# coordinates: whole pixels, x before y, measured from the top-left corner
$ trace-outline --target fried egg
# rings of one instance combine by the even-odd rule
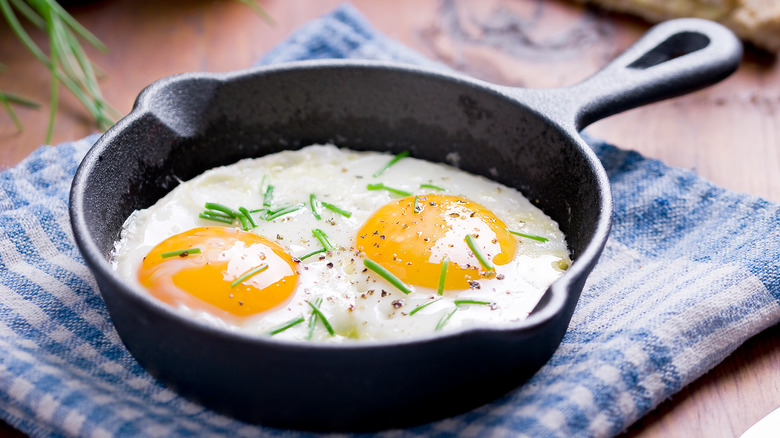
[[[112,264],[120,276],[187,316],[229,330],[283,339],[320,342],[348,342],[361,339],[379,340],[422,336],[469,327],[511,325],[526,318],[547,289],[571,264],[565,238],[555,222],[514,189],[445,164],[428,162],[401,154],[397,156],[374,152],[358,152],[327,145],[314,145],[212,169],[180,185],[148,209],[136,211],[127,219],[112,253]]]

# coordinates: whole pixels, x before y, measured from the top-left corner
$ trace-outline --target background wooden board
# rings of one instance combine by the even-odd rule
[[[501,84],[543,88],[570,85],[599,69],[647,30],[649,25],[628,17],[597,12],[569,2],[532,0],[405,0],[387,1],[355,0],[351,3],[379,30],[430,57],[473,76]],[[151,81],[173,74],[191,71],[228,71],[248,67],[298,27],[338,6],[341,0],[266,0],[261,2],[276,22],[272,27],[235,0],[183,0],[161,1],[105,0],[90,3],[71,9],[76,17],[110,47],[106,55],[87,50],[105,73],[101,83],[106,99],[123,114],[130,110],[136,95]],[[693,169],[706,179],[726,188],[780,201],[780,148],[777,143],[780,126],[780,72],[772,56],[749,51],[738,73],[716,86],[683,97],[636,109],[594,124],[587,131],[624,148],[633,149],[674,166]],[[780,326],[773,327],[748,342],[727,360],[662,405],[626,432],[629,437],[735,437],[780,403],[780,379],[775,378],[780,367]],[[5,26],[0,26],[0,60],[9,70],[0,75],[0,89],[21,93],[45,104],[40,110],[17,109],[26,129],[19,134],[7,116],[0,113],[0,166],[13,166],[44,142],[49,86],[48,73],[22,47]],[[63,90],[52,144],[81,138],[98,130],[72,96]],[[17,436],[17,432],[7,425],[0,425],[0,436]],[[45,37],[37,38],[45,47]]]

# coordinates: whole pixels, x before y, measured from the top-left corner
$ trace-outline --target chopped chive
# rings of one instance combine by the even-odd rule
[[[411,291],[410,287],[405,284],[399,279],[385,268],[373,261],[367,258],[363,259],[364,266],[370,269],[389,282],[394,286],[404,293],[408,295]]]
[[[206,202],[204,207],[208,210],[215,210],[223,213],[233,218],[236,218],[243,215],[240,213],[233,209],[221,204],[217,203],[210,202]]]
[[[304,260],[312,256],[321,253],[326,252],[328,251],[324,248],[317,250],[304,255],[300,257],[298,257],[298,260]]]
[[[239,212],[240,212],[245,216],[252,228],[256,228],[257,226],[250,213],[245,207],[239,207]]]
[[[311,339],[318,318],[318,314],[314,312],[312,312],[309,318],[307,340]],[[322,298],[317,298],[314,302],[316,306],[319,306],[322,302]]]
[[[438,322],[435,328],[436,331],[440,330],[448,321],[451,317],[458,309],[457,305],[456,307],[442,317]]]
[[[506,231],[512,234],[516,235],[530,239],[536,240],[542,242],[547,242],[549,239],[546,238],[541,236],[525,234],[520,232],[509,229],[506,229]]]
[[[487,305],[491,304],[490,302],[486,301],[475,300],[469,299],[463,299],[461,300],[454,300],[454,304],[457,305],[468,304]]]
[[[321,216],[319,212],[319,206],[314,194],[310,194],[309,201],[310,206],[312,213],[317,220],[321,220]]]
[[[228,217],[217,215],[210,214],[210,212],[204,212],[199,214],[199,218],[205,219],[228,224],[232,224],[233,223],[233,219]]]
[[[309,306],[312,308],[313,313],[316,313],[317,315],[322,321],[330,335],[332,336],[335,334],[333,329],[332,327],[325,316],[321,311],[318,306],[319,305],[316,305],[310,301],[308,301]]]
[[[241,223],[242,224],[242,228],[244,231],[248,231],[252,229],[252,227],[249,221],[245,215],[241,214],[240,213],[237,217]]]
[[[272,207],[274,208],[267,208],[268,214],[274,214],[278,212],[293,206],[297,205],[289,202],[287,203],[278,204],[274,206]]]
[[[422,210],[422,208],[419,203],[418,200],[418,196],[415,196],[414,199],[414,205],[413,203],[414,208],[413,209],[415,214],[419,214]]]
[[[420,184],[419,188],[428,188],[440,191],[445,191],[447,190],[443,188],[432,184]]]
[[[266,206],[271,206],[271,204],[273,196],[274,186],[272,185],[268,185],[266,189],[264,194],[263,205]]]
[[[300,314],[298,317],[284,323],[278,327],[274,329],[269,332],[271,336],[284,331],[304,321],[306,319]]]
[[[260,193],[264,193],[265,191],[265,184],[267,179],[267,175],[263,175],[263,176],[260,183],[259,191]]]
[[[231,215],[217,210],[204,210],[204,214],[215,217],[221,217],[227,219],[231,219],[231,220],[235,217]]]
[[[404,151],[394,156],[388,163],[386,163],[383,167],[373,174],[373,177],[378,177],[393,165],[402,159],[410,155],[410,151]]]
[[[265,220],[270,221],[279,217],[293,212],[298,210],[302,207],[297,205],[292,205],[276,211],[274,212],[267,212],[270,214],[265,217]]]
[[[348,218],[351,217],[352,213],[348,211],[342,209],[332,204],[322,201],[320,201],[320,204],[328,209],[332,211]]]
[[[410,311],[408,315],[410,316],[424,308],[442,299],[443,298],[439,298],[432,300],[425,303],[416,307],[416,308],[411,311]]]
[[[201,252],[200,248],[195,247],[187,249],[178,250],[162,253],[161,256],[164,259],[178,256],[182,257],[186,257],[193,254],[200,254]]]
[[[323,246],[326,251],[330,251],[334,249],[332,245],[328,240],[327,236],[322,230],[318,229],[313,229],[315,230],[312,230],[313,235],[318,239]]]
[[[438,295],[443,295],[443,293],[449,262],[449,258],[445,257],[442,261],[442,263],[438,288]]]
[[[392,193],[397,194],[403,196],[411,196],[412,193],[403,190],[390,187],[386,186],[382,183],[375,184],[368,184],[367,187],[368,190],[386,190]]]
[[[268,210],[268,208],[258,208],[260,209],[250,210],[250,213],[256,213],[267,212]]]
[[[268,265],[264,263],[246,272],[239,277],[231,283],[231,288],[235,287],[247,280],[253,276],[267,269]]]
[[[464,238],[467,244],[484,268],[488,271],[493,271],[494,269],[492,264],[482,253],[473,235],[469,234]]]

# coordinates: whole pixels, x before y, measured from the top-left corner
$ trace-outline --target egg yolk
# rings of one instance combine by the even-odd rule
[[[155,297],[174,306],[183,305],[224,318],[233,319],[250,316],[277,306],[287,300],[292,295],[298,280],[296,264],[280,245],[256,234],[228,227],[200,227],[173,236],[154,247],[144,259],[138,273],[139,280]],[[182,250],[188,250],[180,255],[165,254]]]
[[[477,203],[461,197],[433,194],[418,196],[415,209],[415,197],[406,197],[384,205],[369,218],[357,234],[357,249],[392,273],[407,284],[438,289],[443,260],[449,259],[444,289],[465,289],[471,286],[470,282],[495,275],[495,272],[486,270],[466,242],[466,235],[471,234],[482,254],[495,265],[505,265],[513,259],[516,251],[516,241],[506,230],[505,224],[488,209]]]

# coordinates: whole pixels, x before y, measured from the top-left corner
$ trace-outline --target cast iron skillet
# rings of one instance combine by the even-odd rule
[[[737,68],[742,46],[727,29],[710,22],[685,18],[661,24],[596,75],[572,87],[547,90],[516,89],[486,83],[452,73],[386,63],[337,60],[293,63],[224,74],[185,74],[156,82],[141,93],[132,112],[100,137],[79,168],[72,187],[70,213],[76,241],[97,282],[117,330],[128,349],[151,374],[183,394],[216,410],[247,421],[285,428],[338,431],[365,431],[413,425],[460,413],[498,397],[525,381],[547,361],[562,339],[583,286],[608,237],[612,205],[606,172],[577,132],[586,125],[623,110],[704,87],[725,78]],[[331,142],[356,150],[409,151],[416,157],[443,163],[456,152],[461,168],[519,189],[559,223],[566,235],[574,261],[567,273],[552,285],[527,321],[508,329],[471,329],[443,335],[388,342],[360,342],[337,345],[290,343],[228,332],[185,319],[135,286],[126,284],[112,271],[108,259],[123,222],[136,209],[148,207],[177,184],[213,167],[315,143]]]

